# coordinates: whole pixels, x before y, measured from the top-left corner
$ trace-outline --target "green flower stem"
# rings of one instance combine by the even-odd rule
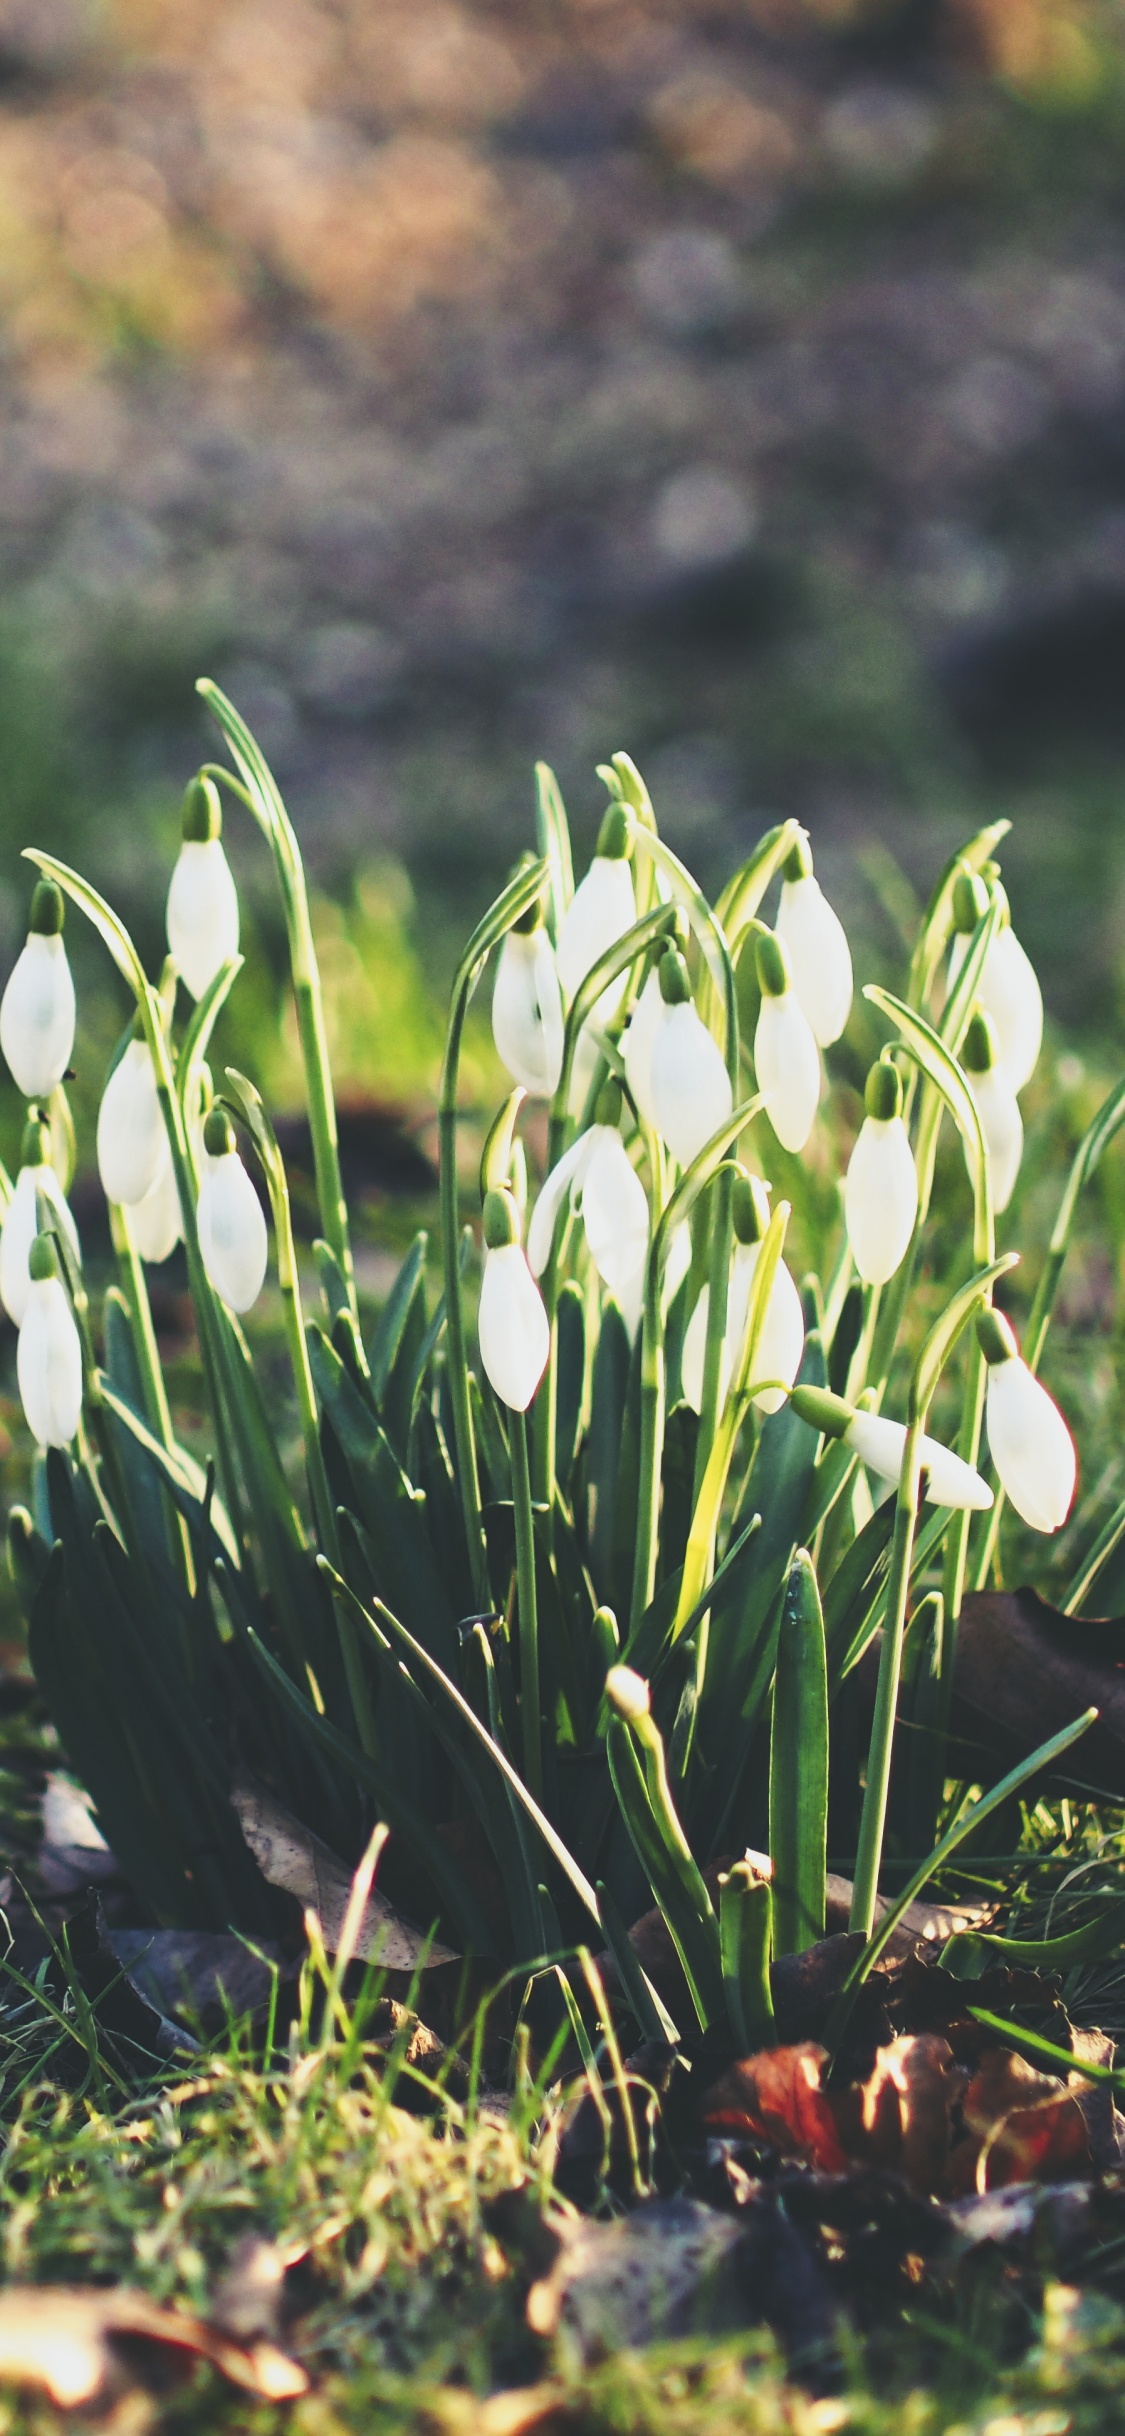
[[[543,1790],[537,1605],[534,1536],[526,1415],[518,1410],[508,1413],[517,1561],[518,1640],[520,1661],[520,1700],[524,1777],[534,1800],[541,1801]]]
[[[724,927],[690,873],[660,837],[638,823],[634,829],[636,851],[643,851],[670,882],[674,896],[685,909],[700,946],[711,985],[722,1009],[725,1036],[724,1049],[733,1103],[737,1102],[741,1079],[738,1010],[733,961]],[[699,1428],[696,1443],[694,1494],[698,1500],[719,1423],[723,1350],[726,1328],[733,1227],[733,1173],[728,1167],[719,1175],[714,1192],[709,1270],[709,1299]],[[767,872],[759,893],[763,892],[771,872]]]
[[[679,1637],[702,1597],[711,1570],[715,1540],[729,1468],[749,1399],[750,1387],[765,1384],[756,1380],[754,1367],[765,1314],[781,1255],[791,1208],[782,1201],[774,1211],[755,1266],[744,1348],[708,1457],[690,1523],[677,1610],[670,1637],[674,1641]]]
[[[201,680],[197,687],[223,732],[244,780],[251,809],[273,850],[288,932],[292,981],[304,1070],[318,1200],[323,1234],[338,1261],[354,1316],[358,1317],[347,1208],[339,1165],[337,1123],[323,1008],[323,996],[313,936],[303,864],[296,836],[267,762],[233,706],[210,680]]]
[[[168,1452],[173,1451],[175,1442],[172,1420],[153,1325],[143,1265],[135,1246],[129,1210],[122,1206],[110,1204],[111,1234],[121,1273],[130,1316],[132,1343],[140,1376],[147,1420],[155,1437]],[[195,1570],[189,1529],[185,1518],[165,1490],[163,1498],[170,1543],[176,1555],[189,1593],[195,1595]]]
[[[711,1177],[728,1147],[763,1104],[758,1096],[736,1107],[724,1126],[718,1129],[680,1180],[652,1231],[646,1267],[642,1327],[638,1500],[629,1631],[634,1631],[650,1602],[654,1591],[658,1546],[659,1504],[664,1431],[665,1391],[663,1276],[668,1249],[676,1230]]]
[[[1021,1356],[1033,1374],[1037,1374],[1049,1330],[1081,1193],[1095,1170],[1104,1151],[1125,1120],[1125,1080],[1115,1085],[1097,1112],[1076,1150],[1066,1182],[1024,1336]],[[985,1587],[994,1561],[1005,1502],[1005,1493],[997,1482],[994,1503],[974,1576],[974,1589]]]
[[[483,1527],[479,1478],[470,1400],[461,1281],[457,1142],[459,1065],[465,1020],[470,1000],[492,949],[539,895],[550,873],[546,858],[519,870],[474,931],[454,977],[438,1101],[440,1201],[447,1358],[459,1488],[473,1592],[483,1613],[491,1602]]]
[[[902,1474],[897,1494],[895,1524],[877,1688],[848,1928],[870,1937],[874,1922],[887,1808],[913,1542],[921,1489],[921,1445],[925,1414],[917,1414],[908,1429]]]
[[[910,1390],[907,1433],[897,1497],[882,1646],[853,1887],[850,1927],[869,1937],[873,1929],[884,1838],[914,1536],[921,1493],[921,1447],[930,1405],[946,1360],[975,1310],[989,1299],[994,1280],[1013,1266],[1017,1256],[1010,1254],[989,1262],[955,1294],[927,1337],[914,1368]]]
[[[174,1432],[152,1319],[144,1271],[134,1240],[129,1210],[121,1206],[110,1204],[111,1237],[118,1258],[132,1321],[133,1347],[140,1375],[148,1424],[165,1449],[171,1451],[174,1446]]]

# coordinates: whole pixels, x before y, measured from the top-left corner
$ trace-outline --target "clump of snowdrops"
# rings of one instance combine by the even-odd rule
[[[1034,1530],[1057,1532],[1075,1496],[1075,1448],[1038,1373],[1078,1194],[1125,1110],[1125,1086],[1111,1097],[1077,1153],[1021,1350],[993,1292],[1019,1253],[996,1242],[1021,1159],[1020,1095],[1039,1058],[1043,1004],[1013,925],[996,858],[1005,822],[972,837],[939,879],[901,993],[866,988],[881,1034],[822,1276],[794,1277],[785,1258],[790,1210],[767,1181],[778,1146],[800,1158],[815,1136],[854,995],[850,948],[795,820],[770,830],[712,905],[661,835],[643,780],[624,753],[601,771],[609,797],[592,864],[575,886],[566,816],[552,773],[538,770],[538,840],[469,940],[454,981],[439,1096],[443,1293],[431,1308],[419,1237],[370,1336],[360,1329],[317,970],[298,845],[268,766],[230,703],[203,684],[234,765],[209,764],[190,784],[168,902],[169,962],[152,982],[117,916],[85,880],[39,849],[29,935],[0,1007],[0,1044],[30,1109],[0,1237],[0,1293],[19,1330],[19,1389],[37,1450],[31,1510],[12,1514],[9,1539],[40,1684],[109,1839],[156,1918],[262,1932],[276,1917],[229,1804],[233,1771],[248,1768],[347,1861],[384,1819],[409,1909],[455,1950],[527,1972],[589,1944],[613,1949],[625,2003],[647,2033],[680,2034],[638,1966],[625,1926],[656,1902],[672,1929],[697,2021],[743,2040],[770,2035],[769,1960],[823,1934],[828,1803],[838,1859],[853,1864],[861,1979],[898,1915],[875,1922],[906,1658],[914,1752],[902,1905],[986,1814],[1080,1735],[1079,1718],[942,1830],[955,1640],[965,1590],[994,1578],[1005,1499]],[[296,1259],[286,1177],[268,1111],[247,1079],[208,1062],[214,1023],[239,974],[237,900],[220,838],[222,798],[253,818],[273,855],[288,931],[321,1218],[315,1294]],[[65,1087],[76,1023],[62,924],[67,900],[94,923],[129,987],[135,1009],[104,1087],[96,1140],[120,1271],[103,1302],[100,1360],[70,1211]],[[184,1238],[214,1453],[202,1468],[175,1439],[144,1278]],[[272,1255],[241,1141],[262,1170],[304,1450],[307,1495],[294,1498],[240,1320],[259,1296]],[[937,1144],[943,1122],[957,1129],[970,1250],[913,1362],[899,1412],[884,1410],[921,1269],[966,1231],[931,1227]],[[475,1205],[461,1206],[458,1066],[467,1005],[491,970],[493,1035],[514,1087],[487,1132]],[[954,1445],[929,1433],[930,1405],[946,1370],[960,1394]],[[860,1658],[881,1633],[874,1718],[857,1706]],[[534,1103],[546,1103],[546,1161],[527,1147]]]

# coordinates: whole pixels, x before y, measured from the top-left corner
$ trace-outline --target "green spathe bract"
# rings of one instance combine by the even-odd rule
[[[930,1405],[941,1373],[961,1382],[963,1462],[977,1462],[985,1360],[970,1326],[1014,1256],[997,1259],[988,1149],[961,1056],[985,959],[1004,915],[990,862],[1000,831],[972,839],[937,887],[902,996],[869,988],[885,1049],[868,1088],[870,1118],[909,1126],[919,1185],[915,1235],[889,1283],[850,1288],[841,1229],[822,1281],[809,1281],[799,1387],[762,1369],[790,1207],[762,1189],[775,1133],[740,1029],[737,963],[750,940],[767,1002],[788,1003],[786,954],[758,913],[772,884],[807,882],[802,832],[788,822],[764,838],[713,906],[662,838],[641,776],[624,754],[610,763],[588,938],[566,928],[576,892],[566,813],[552,773],[538,770],[539,860],[524,862],[474,930],[455,975],[439,1097],[441,1294],[431,1294],[421,1236],[369,1332],[356,1302],[316,959],[298,843],[265,760],[230,704],[205,685],[237,769],[211,765],[187,790],[189,844],[214,842],[219,791],[251,813],[272,852],[288,929],[321,1211],[316,1284],[298,1268],[285,1168],[267,1108],[244,1075],[209,1070],[211,1029],[241,967],[231,954],[186,1011],[148,981],[125,927],[88,881],[38,850],[31,858],[95,925],[129,987],[182,1212],[212,1451],[203,1468],[176,1440],[127,1210],[113,1214],[121,1280],[107,1298],[99,1369],[79,1270],[56,1229],[60,1276],[82,1343],[84,1410],[78,1435],[37,1465],[33,1512],[11,1516],[11,1547],[38,1678],[69,1758],[91,1790],[104,1831],[154,1919],[269,1935],[280,1909],[244,1844],[229,1800],[234,1759],[349,1864],[385,1821],[418,1924],[503,1973],[603,1938],[616,1957],[622,2000],[647,2036],[721,2027],[738,2043],[773,2037],[769,1954],[800,1948],[822,1927],[831,1707],[881,1622],[885,1629],[856,1856],[855,1925],[871,1931],[884,1839],[909,1595],[943,1581],[946,1667],[961,1596],[995,1539],[991,1517],[963,1511],[916,1528]],[[639,1292],[614,1300],[602,1236],[582,1223],[580,1155],[536,1245],[547,1352],[541,1385],[480,1359],[467,1280],[483,1255],[536,1295],[521,1247],[527,1116],[516,1089],[487,1133],[479,1200],[462,1200],[459,1068],[466,1009],[492,958],[542,916],[572,983],[546,1153],[549,1175],[588,1130],[611,1145],[643,1268]],[[197,1159],[232,1159],[231,1110],[248,1130],[269,1190],[281,1310],[303,1446],[304,1480],[297,1496],[251,1350],[200,1249]],[[661,1129],[662,1092],[633,1091],[626,1028],[655,971],[644,1017],[704,1041],[716,1086],[693,1127]],[[880,1408],[900,1354],[915,1357],[893,1516],[870,1515],[849,1423]],[[944,1112],[960,1130],[970,1167],[950,1169],[951,1215],[936,1248],[962,1245],[922,1351],[912,1296]],[[662,1906],[684,1973],[678,2021],[648,1984],[624,1932],[654,1902]],[[1028,1342],[1037,1361],[1080,1187],[1125,1104],[1115,1100],[1070,1187]],[[708,1289],[698,1413],[677,1396],[687,1321]],[[935,1847],[944,1767],[945,1674],[932,1704]],[[939,1011],[932,988],[957,922],[966,938],[955,985]],[[774,1880],[730,1856],[772,1839]],[[727,1300],[732,1261],[756,1252],[748,1295]],[[588,1983],[579,1967],[567,1987],[568,2017],[581,2025]],[[578,1054],[591,1066],[584,1110],[570,1109]]]

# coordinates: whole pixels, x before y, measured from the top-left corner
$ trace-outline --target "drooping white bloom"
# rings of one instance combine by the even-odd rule
[[[1077,1472],[1076,1450],[1069,1429],[1051,1397],[1020,1356],[1011,1329],[1001,1315],[991,1310],[978,1320],[978,1335],[987,1360],[986,1421],[989,1449],[1003,1489],[1022,1519],[1032,1528],[1048,1534],[1057,1531],[1067,1519],[1074,1496]]]
[[[900,1484],[908,1433],[905,1425],[868,1411],[858,1410],[830,1390],[797,1385],[791,1397],[792,1410],[813,1428],[845,1442],[864,1465],[893,1486]],[[984,1511],[994,1503],[991,1489],[975,1469],[935,1439],[923,1435],[920,1451],[925,1497],[937,1506]]]
[[[144,1200],[156,1182],[169,1149],[150,1049],[143,1038],[132,1038],[110,1076],[99,1109],[96,1138],[98,1170],[107,1199],[130,1207]]]
[[[238,953],[240,929],[237,893],[221,841],[221,807],[214,783],[201,775],[189,785],[185,795],[182,819],[182,844],[169,889],[166,918],[169,949],[190,994],[198,1001],[224,964]]]
[[[643,1122],[653,1130],[658,1129],[653,1101],[651,1073],[653,1049],[662,1024],[665,1010],[658,967],[654,967],[647,977],[620,1044],[627,1082],[638,1112]]]
[[[631,1336],[635,1331],[641,1313],[649,1232],[649,1212],[644,1188],[629,1159],[617,1125],[621,1093],[611,1084],[599,1098],[599,1119],[573,1143],[545,1181],[531,1216],[526,1254],[532,1275],[540,1278],[548,1263],[559,1213],[568,1194],[574,1210],[581,1213],[590,1254],[600,1276],[617,1301]]]
[[[539,919],[531,930],[513,929],[506,934],[499,954],[492,1001],[492,1027],[497,1050],[513,1079],[532,1096],[551,1097],[558,1085],[563,1055],[564,1025],[561,994],[550,935]]]
[[[996,1028],[997,1063],[1003,1067],[1013,1092],[1020,1093],[1034,1072],[1042,1046],[1043,1004],[1039,983],[1030,959],[1007,920],[989,945],[977,986],[978,1001]],[[968,949],[969,931],[958,929],[952,940],[949,970],[950,987],[954,984]],[[966,892],[966,921],[970,901]]]
[[[751,1400],[767,1415],[780,1409],[800,1367],[804,1345],[804,1316],[798,1291],[784,1260],[779,1260],[760,1330],[754,1364],[754,1377],[784,1382],[784,1386],[766,1387]],[[741,1359],[748,1323],[750,1295],[761,1246],[756,1242],[735,1247],[728,1293],[728,1308],[720,1382],[720,1406],[725,1402],[736,1363]],[[709,1285],[704,1285],[685,1333],[680,1375],[685,1399],[697,1412],[702,1408],[707,1327],[709,1312]]]
[[[147,1264],[156,1265],[167,1259],[183,1234],[182,1213],[171,1153],[170,1148],[155,1182],[144,1199],[133,1207],[131,1214],[133,1236],[138,1254]]]
[[[807,841],[802,841],[791,857],[782,886],[776,928],[789,957],[793,988],[817,1043],[823,1048],[838,1039],[847,1025],[853,994],[852,962],[844,928],[814,877]]]
[[[851,1156],[845,1182],[845,1221],[850,1248],[860,1279],[876,1285],[886,1283],[902,1263],[913,1234],[918,1206],[917,1174],[901,1111],[901,1084],[893,1065],[881,1060],[869,1071],[865,1095],[867,1112]]]
[[[979,1473],[951,1450],[925,1434],[920,1443],[927,1501],[940,1506],[985,1511],[993,1504],[993,1493]],[[844,1434],[845,1441],[871,1471],[895,1485],[900,1482],[907,1435],[906,1426],[874,1413],[857,1412]]]
[[[21,1093],[29,1100],[46,1100],[66,1074],[73,1050],[76,1018],[75,993],[62,935],[64,911],[62,894],[52,882],[40,880],[33,893],[28,934],[0,1001],[0,1047]]]
[[[37,1206],[37,1194],[49,1203],[78,1263],[81,1258],[77,1229],[61,1185],[48,1159],[49,1129],[33,1120],[25,1131],[23,1159],[0,1232],[0,1298],[17,1327],[23,1322],[30,1289],[29,1258],[32,1245],[40,1230]]]
[[[29,1429],[40,1446],[68,1447],[78,1426],[82,1402],[82,1362],[80,1341],[72,1311],[57,1271],[56,1255],[49,1235],[37,1236],[30,1257],[29,1291],[17,1345],[17,1378],[22,1405]]]
[[[657,1129],[680,1164],[686,1169],[732,1112],[733,1098],[729,1074],[716,1042],[692,1004],[686,964],[676,948],[668,948],[658,969],[663,1011],[651,1049],[649,1076],[652,1109]]]
[[[963,1050],[963,1064],[981,1122],[988,1155],[993,1211],[998,1215],[1008,1207],[1015,1186],[1022,1156],[1024,1126],[1008,1070],[999,1062],[997,1036],[992,1020],[978,1010],[970,1022]]]
[[[250,1309],[262,1289],[268,1260],[268,1237],[265,1219],[255,1189],[235,1145],[233,1129],[221,1109],[211,1110],[204,1127],[204,1159],[197,1206],[197,1222],[200,1252],[210,1281],[221,1298],[239,1315]]]
[[[565,915],[559,933],[556,959],[558,976],[568,1000],[572,1000],[591,967],[636,923],[636,904],[632,871],[628,856],[629,834],[628,816],[623,805],[613,804],[607,811],[598,840],[598,850]],[[604,1028],[616,1014],[627,984],[625,973],[601,994],[589,1019],[598,1028]]]
[[[511,1410],[525,1412],[532,1401],[546,1368],[550,1347],[550,1327],[543,1301],[519,1240],[519,1215],[510,1192],[492,1190],[486,1195],[484,1213],[484,1266],[478,1314],[478,1339],[482,1364],[496,1395]]]
[[[794,1154],[803,1150],[812,1129],[820,1096],[821,1076],[819,1052],[809,1021],[790,981],[786,950],[776,938],[768,935],[758,940],[756,957],[762,1001],[755,1033],[754,1060],[759,1090],[763,1094],[769,1119],[782,1146]]]

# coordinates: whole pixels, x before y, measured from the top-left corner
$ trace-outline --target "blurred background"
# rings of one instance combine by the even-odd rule
[[[1125,882],[1125,16],[1095,0],[0,0],[0,964],[20,943],[27,890],[18,847],[32,839],[74,858],[122,908],[154,962],[183,781],[214,744],[191,687],[204,670],[231,692],[275,763],[314,873],[342,1100],[417,1110],[433,1077],[451,953],[531,830],[533,759],[555,764],[582,848],[593,842],[602,794],[593,765],[624,745],[646,772],[665,831],[708,883],[772,817],[799,814],[842,911],[882,956],[949,848],[984,817],[1014,817],[1005,876],[1056,1018],[1104,1037],[1119,1013]],[[227,833],[261,958],[239,984],[227,1043],[285,1107],[299,1072],[282,1012],[280,939],[262,849],[232,816]],[[100,952],[70,924],[85,989],[78,1113],[88,1119],[123,1011]],[[0,1104],[5,1156],[19,1136],[15,1102]]]

